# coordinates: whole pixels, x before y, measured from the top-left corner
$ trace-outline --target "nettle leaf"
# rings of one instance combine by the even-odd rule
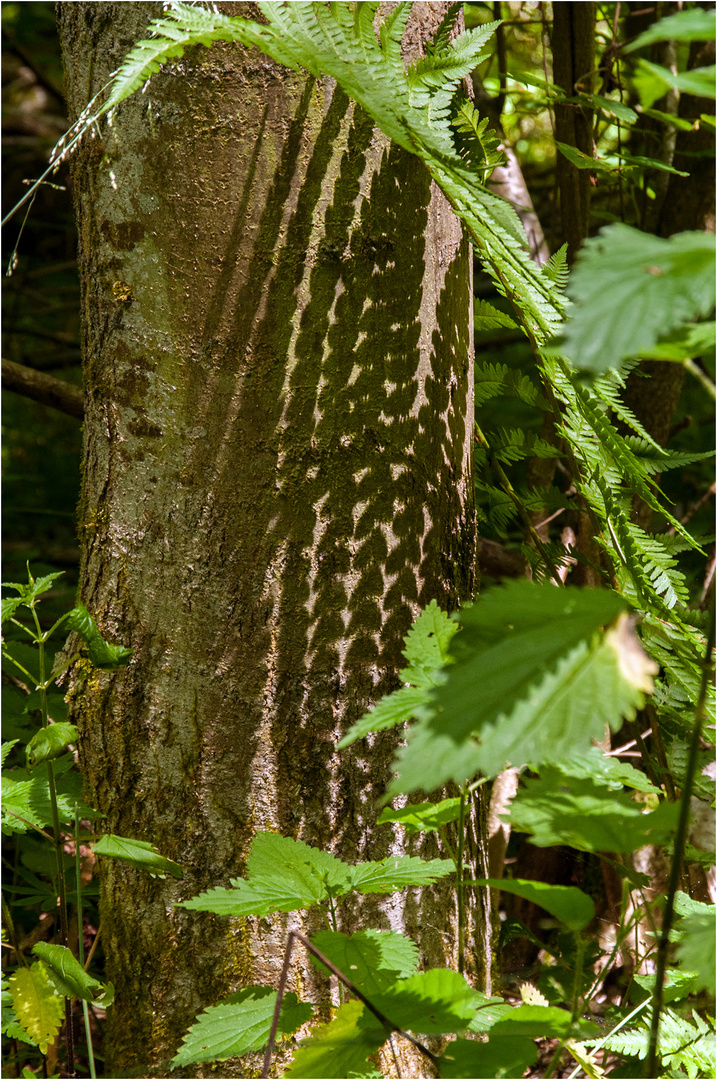
[[[421,788],[428,791],[451,779],[459,783],[479,771],[491,777],[509,765],[536,764],[588,748],[593,737],[600,738],[605,722],[615,728],[641,704],[647,676],[641,668],[629,669],[623,627],[599,637],[598,628],[616,617],[625,603],[618,595],[601,590],[556,589],[553,585],[516,581],[505,587],[492,589],[474,605],[464,607],[457,618],[463,628],[452,649],[456,663],[444,670],[444,683],[432,692],[433,711],[413,726],[396,759],[398,776],[389,789],[389,795]]]
[[[307,869],[324,891],[329,890],[334,893],[345,892],[350,886],[349,867],[334,855],[329,852],[312,847],[306,843],[266,831],[259,831],[253,839],[247,862],[247,876],[251,882],[261,878],[276,878],[279,874],[287,884],[294,883],[300,888],[305,888]]]
[[[138,869],[147,871],[151,876],[164,877],[168,873],[177,878],[182,878],[182,871],[181,866],[172,860],[161,855],[154,845],[150,843],[106,833],[100,840],[93,845],[93,854],[115,858],[128,863]]]
[[[542,882],[507,878],[505,879],[478,879],[472,884],[487,886],[519,896],[538,905],[558,919],[573,931],[579,931],[585,928],[592,920],[595,914],[595,907],[592,899],[578,888],[547,884]]]
[[[450,1043],[440,1060],[441,1076],[449,1080],[470,1077],[494,1077],[498,1080],[505,1078],[522,1078],[526,1072],[537,1060],[538,1050],[533,1040],[524,1036],[505,1034],[490,1037],[487,1043],[466,1040],[460,1038]]]
[[[370,998],[386,990],[397,981],[414,973],[418,962],[418,947],[403,935],[392,932],[369,929],[349,936],[334,931],[322,931],[311,936],[312,943],[355,985]],[[328,975],[328,970],[312,954],[311,961],[319,970]]]
[[[3,623],[14,615],[15,612],[24,602],[22,597],[12,597],[10,598],[3,598],[0,605],[1,609],[1,614],[0,623]]]
[[[67,620],[67,628],[80,634],[88,647],[89,657],[94,666],[107,670],[112,670],[126,665],[133,654],[133,649],[117,645],[111,645],[104,639],[91,615],[83,604],[78,603],[76,607],[71,611]]]
[[[487,998],[469,986],[463,974],[447,969],[433,968],[396,983],[391,989],[372,998],[372,1004],[399,1027],[426,1035],[454,1033],[465,1031],[475,1017],[477,1008],[485,1005]]]
[[[2,583],[2,588],[12,588],[20,594],[18,603],[30,605],[36,598],[51,588],[54,581],[65,573],[63,571],[52,573],[36,579],[32,578],[28,569],[29,582],[23,584],[13,583]]]
[[[96,979],[87,974],[82,966],[67,947],[40,942],[34,946],[32,951],[43,961],[50,979],[57,992],[71,999],[75,997],[104,1006],[111,1004],[114,995],[111,983],[106,986]]]
[[[64,998],[56,993],[42,964],[39,962],[28,968],[22,966],[9,977],[8,984],[15,1015],[22,1028],[43,1053],[47,1053],[48,1046],[54,1042],[64,1018]]]
[[[378,1050],[387,1039],[389,1033],[359,1000],[352,1000],[338,1008],[334,1018],[329,1024],[316,1029],[309,1038],[301,1042],[290,1067],[283,1075],[288,1080],[312,1080],[322,1078],[344,1080],[352,1075],[364,1075],[369,1067],[368,1058]]]
[[[184,1037],[182,1046],[172,1062],[172,1068],[178,1068],[206,1061],[225,1060],[262,1049],[268,1042],[278,993],[269,986],[250,986],[202,1012]],[[277,1030],[279,1035],[291,1035],[312,1017],[312,1005],[305,1003],[299,1003],[295,994],[290,992],[284,995]]]
[[[540,777],[526,780],[510,804],[509,818],[514,829],[530,833],[530,842],[540,847],[563,844],[585,851],[627,852],[649,844],[660,844],[667,841],[677,822],[679,804],[662,803],[656,810],[648,813],[625,793],[611,791],[584,778],[577,779],[563,774],[558,768],[542,768]]]
[[[65,753],[70,745],[77,741],[78,733],[76,726],[66,722],[62,722],[49,725],[36,733],[26,747],[26,756],[28,768],[32,769],[42,762],[54,759]]]
[[[408,662],[408,667],[399,672],[399,678],[405,683],[412,684],[403,687],[386,696],[354,725],[338,744],[338,749],[343,749],[369,733],[390,728],[417,717],[428,705],[430,688],[434,686],[440,677],[440,670],[450,661],[449,645],[460,626],[438,607],[436,601],[432,600],[428,607],[421,612],[406,636],[403,654]]]
[[[17,768],[3,772],[2,780],[2,832],[26,832],[31,826],[12,816],[10,810],[40,828],[52,824],[53,816],[46,770],[31,774],[25,769]],[[96,812],[82,801],[83,778],[75,768],[72,756],[68,754],[52,762],[60,824],[74,822],[76,806],[81,817],[91,819],[97,816]]]
[[[702,232],[684,232],[665,239],[641,232],[621,223],[614,223],[584,243],[571,276],[567,292],[575,305],[570,312],[557,350],[568,355],[576,367],[598,371],[616,366],[623,357],[639,355],[684,322],[709,315],[715,303],[715,237]]]
[[[426,860],[410,856],[388,857],[378,862],[364,862],[350,868],[351,880],[350,887],[363,894],[395,892],[406,887],[416,887],[434,884],[438,879],[454,872],[456,867],[451,859]]]
[[[387,807],[383,809],[377,821],[378,824],[396,822],[402,825],[408,834],[419,832],[427,832],[436,831],[459,818],[460,814],[461,797],[443,799],[437,803],[428,802],[420,804],[411,804],[398,809]]]
[[[623,45],[622,52],[628,53],[660,41],[706,41],[715,39],[716,25],[713,11],[696,8],[681,11],[675,14],[658,20],[629,44]]]

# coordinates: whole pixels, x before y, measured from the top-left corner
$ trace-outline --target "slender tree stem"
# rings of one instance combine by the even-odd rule
[[[663,984],[667,960],[669,937],[673,922],[675,897],[681,875],[689,819],[691,794],[697,770],[700,741],[709,676],[712,670],[712,656],[715,644],[714,595],[713,591],[710,626],[704,660],[700,689],[681,798],[679,819],[674,844],[674,850],[662,927],[658,948],[649,1045],[645,1074],[646,1079],[656,1075],[657,1048],[664,989]]]
[[[458,912],[458,970],[461,975],[464,971],[465,943],[465,914],[464,891],[463,860],[465,825],[465,811],[466,791],[462,788],[460,799],[460,811],[458,825],[459,832],[456,865],[456,877]]]

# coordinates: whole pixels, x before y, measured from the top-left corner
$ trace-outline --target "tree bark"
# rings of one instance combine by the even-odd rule
[[[387,732],[338,755],[335,742],[378,696],[395,686],[403,636],[420,608],[434,598],[448,610],[472,595],[476,546],[471,477],[472,407],[471,260],[459,223],[417,159],[392,146],[331,82],[288,71],[257,52],[217,45],[197,48],[162,69],[73,160],[82,278],[85,382],[85,463],[80,517],[83,600],[108,636],[134,648],[134,658],[123,673],[74,675],[74,711],[88,791],[112,832],[153,842],[183,867],[183,881],[157,881],[108,859],[101,866],[103,938],[117,1001],[108,1014],[107,1074],[162,1076],[196,1012],[244,984],[277,982],[287,927],[315,929],[311,918],[227,919],[176,909],[173,903],[241,875],[255,831],[270,828],[357,861],[409,850],[404,837],[374,823],[398,736]],[[67,3],[58,4],[71,115],[76,117],[161,9],[160,3]],[[427,963],[452,963],[454,899],[444,887],[355,906],[341,928],[350,932],[370,916],[374,925],[414,931]],[[489,913],[476,910],[471,968],[480,985],[490,984]],[[411,40],[424,40],[449,5],[416,4]],[[326,995],[324,983],[302,958],[294,976],[304,996]],[[476,872],[485,876],[484,802],[474,815]],[[224,14],[256,15],[251,4],[223,3]],[[228,1062],[221,1075],[242,1076],[240,1063]],[[208,1067],[173,1075],[215,1075]]]

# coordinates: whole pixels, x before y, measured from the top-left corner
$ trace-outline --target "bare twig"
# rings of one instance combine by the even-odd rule
[[[84,403],[82,390],[74,385],[32,368],[6,360],[2,360],[2,384],[3,388],[32,399],[66,414],[80,419],[84,418]]]

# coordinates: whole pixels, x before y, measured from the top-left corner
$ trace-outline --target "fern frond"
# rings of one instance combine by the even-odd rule
[[[547,458],[551,459],[560,455],[556,447],[536,435],[521,429],[507,429],[503,428],[490,433],[492,456],[503,463],[514,462],[530,457]]]
[[[654,448],[652,442],[637,436],[625,436],[625,442],[642,464],[648,474],[664,472],[713,457],[715,452],[711,450],[709,451],[696,453],[666,450],[661,447],[659,456],[655,456],[650,453]]]
[[[594,381],[591,388],[596,397],[606,403],[623,423],[653,447],[658,453],[662,452],[662,448],[650,435],[634,414],[623,402],[620,395],[620,390],[625,388],[625,376],[628,371],[628,364],[622,364],[622,371],[618,368],[612,369],[604,374]],[[636,365],[636,363],[629,362],[630,368]]]
[[[518,329],[517,325],[511,317],[486,301],[480,300],[474,303],[474,327],[477,332],[481,332],[499,329]]]
[[[566,243],[554,253],[542,267],[542,273],[562,292],[565,288],[567,284],[569,273],[569,269],[567,263],[567,243]]]
[[[500,140],[496,133],[488,128],[488,117],[481,118],[469,99],[463,97],[452,114],[451,123],[455,133],[454,140],[458,153],[469,166],[483,175],[485,181],[494,167],[505,164],[505,155],[500,148]]]
[[[548,404],[535,386],[530,377],[515,369],[509,369],[506,365],[485,363],[476,366],[475,377],[475,399],[476,407],[482,405],[493,397],[503,394],[512,394],[527,404],[543,409],[548,409]]]

